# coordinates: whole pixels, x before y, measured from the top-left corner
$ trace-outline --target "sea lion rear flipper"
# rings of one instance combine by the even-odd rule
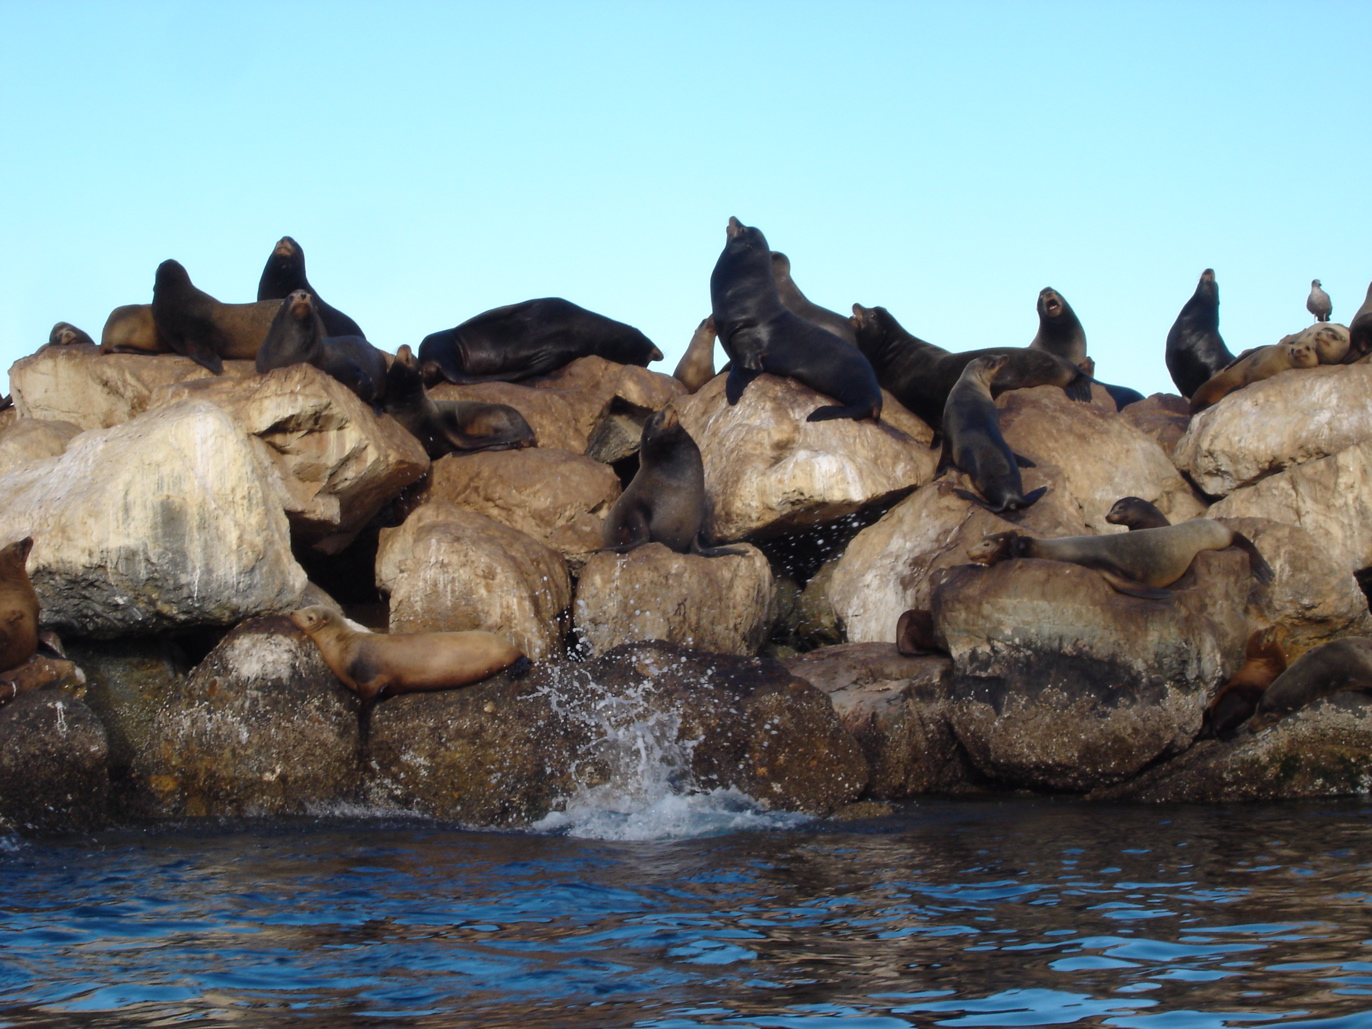
[[[1032,460],[1017,453],[1013,455],[1017,466],[1021,468],[1032,468],[1037,467],[1036,463]]]
[[[730,369],[726,383],[726,398],[728,403],[731,407],[736,404],[749,383],[761,373],[745,369],[739,364]]]
[[[705,546],[702,542],[701,536],[698,534],[692,541],[690,548],[690,553],[700,556],[708,557],[729,556],[745,556],[746,552],[729,546]]]
[[[1062,388],[1069,398],[1078,402],[1091,402],[1091,387],[1093,380],[1088,373],[1076,377]]]
[[[1273,571],[1251,540],[1241,533],[1234,531],[1231,544],[1245,551],[1249,555],[1250,570],[1254,578],[1262,584],[1267,585],[1273,581],[1274,575]]]
[[[1146,599],[1170,599],[1175,595],[1169,590],[1152,587],[1125,576],[1113,568],[1096,565],[1091,565],[1113,589],[1121,593]]]
[[[1048,486],[1042,486],[1031,491],[1023,496],[1023,502],[1020,508],[1021,512],[1031,506],[1044,495],[1046,494]]]

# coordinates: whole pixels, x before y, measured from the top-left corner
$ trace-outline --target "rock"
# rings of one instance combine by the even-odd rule
[[[443,503],[429,503],[414,511],[399,528],[382,529],[376,564],[376,586],[390,595],[390,631],[397,632],[486,630],[504,636],[534,662],[561,655],[572,593],[565,560],[554,550],[527,535],[480,514]]]
[[[583,646],[592,654],[601,654],[622,643],[657,639],[705,651],[742,655],[755,654],[765,640],[773,619],[773,580],[769,562],[759,550],[745,543],[731,546],[742,554],[711,557],[676,553],[660,543],[650,543],[625,554],[598,553],[591,556],[580,573],[574,607],[574,626]]]
[[[64,452],[71,439],[82,431],[79,426],[67,421],[53,421],[38,419],[20,419],[0,432],[0,476],[5,474],[30,462],[60,455]]]
[[[0,478],[6,503],[0,511],[0,538],[35,537],[28,571],[42,605],[41,624],[72,635],[106,637],[199,625],[230,625],[253,613],[290,610],[305,585],[305,574],[291,555],[288,528],[265,469],[233,422],[214,405],[188,401],[154,410],[123,426],[80,434],[60,457],[34,462]]]
[[[931,793],[963,792],[977,780],[943,712],[951,687],[952,661],[942,656],[902,657],[890,643],[861,643],[822,648],[783,662],[788,670],[828,694],[843,727],[855,737],[866,756],[870,771],[869,796],[891,800]]]
[[[1249,629],[1244,610],[1250,579],[1247,555],[1234,548],[1199,554],[1169,600],[1146,600],[1115,593],[1097,572],[1074,564],[1030,559],[1009,560],[988,568],[970,566],[952,571],[934,592],[932,607],[936,627],[946,638],[955,668],[947,718],[977,771],[1002,785],[1081,792],[1129,778],[1156,759],[1184,749],[1196,737],[1209,696],[1241,663]]]
[[[130,802],[156,817],[315,815],[358,800],[361,788],[360,742],[356,699],[329,671],[312,642],[282,617],[249,619],[231,631],[153,715],[148,744],[134,755],[131,771],[138,797]]]
[[[795,632],[798,639],[816,646],[836,645],[842,642],[844,635],[829,595],[833,577],[840,560],[836,558],[825,563],[805,585],[799,600],[798,621]]]
[[[181,355],[101,354],[97,346],[75,345],[49,348],[16,362],[10,369],[11,388],[19,418],[70,422],[85,430],[108,428],[128,422],[148,409],[154,391],[170,384],[215,377],[210,371]],[[225,361],[223,374],[232,380],[256,375],[252,361]]]
[[[792,379],[763,374],[752,382],[737,405],[730,408],[724,395],[725,377],[715,377],[695,394],[676,401],[682,423],[701,448],[707,493],[706,537],[715,540],[762,539],[837,520],[856,511],[890,501],[906,491],[932,480],[938,454],[927,447],[932,435],[928,427],[886,394],[882,422],[837,419],[812,423],[804,420],[819,403],[819,395]]]
[[[477,512],[524,533],[568,557],[583,560],[589,552],[600,548],[603,519],[621,492],[620,480],[608,466],[583,456],[556,449],[539,447],[534,449],[447,455],[433,463],[429,477],[406,498],[407,513],[428,502],[439,502]]]
[[[104,729],[92,711],[79,700],[53,689],[22,694],[0,709],[0,820],[18,831],[58,832],[89,831],[104,827],[109,821],[109,782],[106,765],[107,743]]]
[[[1372,364],[1344,366],[1325,366],[1282,373],[1237,391],[1194,417],[1174,456],[1177,467],[1187,472],[1202,491],[1221,498],[1275,473],[1335,455],[1372,439],[1372,409],[1365,401],[1372,389]]]
[[[1191,417],[1189,400],[1174,394],[1156,393],[1139,402],[1127,406],[1118,414],[1121,418],[1142,432],[1154,439],[1170,459],[1174,456],[1176,446],[1188,428]]]
[[[192,398],[218,406],[251,438],[277,476],[279,497],[290,520],[294,538],[330,554],[343,549],[384,504],[429,470],[429,461],[421,444],[391,418],[379,418],[343,384],[311,365],[298,364],[242,379],[215,377],[158,388],[149,402],[151,408]]]

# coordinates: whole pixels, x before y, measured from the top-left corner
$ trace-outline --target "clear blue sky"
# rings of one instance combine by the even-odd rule
[[[709,303],[708,281],[731,215],[762,228],[813,301],[846,313],[853,302],[887,306],[909,330],[951,349],[1027,344],[1037,328],[1033,302],[1045,284],[1059,289],[1082,318],[1100,377],[1148,392],[1172,388],[1162,361],[1165,333],[1205,267],[1214,266],[1221,289],[1221,331],[1234,352],[1303,327],[1309,280],[1319,276],[1346,322],[1372,279],[1368,203],[1372,97],[1362,49],[1372,34],[1372,4],[727,3],[41,4],[0,0],[0,360],[4,367],[40,346],[54,321],[69,320],[96,336],[113,306],[150,300],[155,266],[176,257],[200,287],[225,301],[249,301],[273,242],[289,233],[305,247],[311,282],[388,352],[500,304],[555,294],[639,327],[668,355],[656,368],[669,373]]]

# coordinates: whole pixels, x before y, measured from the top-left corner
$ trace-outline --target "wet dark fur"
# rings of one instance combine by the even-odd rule
[[[1170,522],[1155,505],[1141,498],[1130,496],[1117,500],[1106,516],[1106,521],[1111,524],[1125,525],[1130,531],[1171,525]]]
[[[325,327],[315,299],[306,290],[296,290],[282,301],[255,360],[256,371],[261,375],[273,369],[304,362],[318,368],[346,386],[366,403],[375,405],[384,397],[387,372],[385,355],[360,336],[325,336]]]
[[[1165,354],[1165,362],[1171,377],[1181,394],[1189,399],[1201,385],[1234,360],[1219,333],[1218,289],[1212,269],[1205,269],[1192,297],[1186,302],[1168,333]]]
[[[216,374],[222,374],[222,358],[254,360],[279,307],[278,303],[269,301],[252,304],[224,304],[194,286],[183,266],[173,259],[160,264],[156,274],[151,309],[158,336],[176,352],[190,358]]]
[[[773,251],[771,255],[774,275],[780,300],[787,309],[802,318],[832,333],[852,346],[856,346],[856,336],[850,320],[842,315],[815,304],[806,297],[793,280],[789,258],[784,253]]]
[[[259,281],[257,296],[258,301],[283,299],[296,290],[304,290],[314,297],[318,313],[323,323],[325,336],[356,336],[365,338],[365,334],[355,321],[323,300],[307,279],[303,250],[293,238],[287,236],[279,240],[268,259]]]
[[[537,445],[534,433],[519,411],[505,404],[456,401],[434,401],[426,392],[418,362],[407,345],[402,345],[388,371],[385,399],[386,411],[423,444],[430,458],[435,459],[453,451],[469,451],[515,449]]]

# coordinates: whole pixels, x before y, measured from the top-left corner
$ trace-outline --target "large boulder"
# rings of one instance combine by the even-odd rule
[[[1174,456],[1177,445],[1186,432],[1191,418],[1189,400],[1174,394],[1155,393],[1141,401],[1128,405],[1118,413],[1121,418],[1153,439],[1170,459]]]
[[[400,527],[381,530],[376,566],[376,586],[390,596],[390,631],[397,632],[486,630],[505,637],[534,662],[561,655],[572,593],[567,566],[561,554],[529,536],[481,514],[438,502],[415,509]]]
[[[35,537],[28,570],[42,604],[42,624],[73,635],[105,637],[199,625],[230,625],[254,613],[290,610],[306,585],[305,574],[291,555],[288,525],[275,496],[269,472],[233,422],[215,405],[192,401],[153,410],[120,427],[81,433],[61,456],[30,463],[0,478],[7,504],[0,510],[0,539]]]
[[[729,548],[740,553],[710,557],[675,553],[662,544],[651,543],[623,555],[605,552],[592,555],[579,574],[574,606],[574,628],[582,646],[597,655],[621,644],[644,640],[661,640],[705,651],[743,655],[755,654],[767,636],[773,613],[773,577],[767,558],[751,544],[735,544]]]
[[[70,422],[27,418],[18,420],[0,431],[0,476],[30,462],[60,455],[74,437],[82,431],[80,427]]]
[[[84,703],[56,689],[22,694],[0,709],[0,824],[18,831],[86,831],[102,827],[109,822],[109,787],[106,734],[97,717]]]
[[[676,401],[682,423],[702,450],[707,497],[706,536],[716,540],[763,539],[834,521],[859,510],[886,502],[932,479],[938,455],[928,447],[932,434],[927,426],[886,394],[881,421],[842,419],[813,422],[804,420],[820,404],[820,395],[794,379],[763,374],[751,382],[737,405],[729,406],[724,394],[726,377],[716,377],[694,394]]]

